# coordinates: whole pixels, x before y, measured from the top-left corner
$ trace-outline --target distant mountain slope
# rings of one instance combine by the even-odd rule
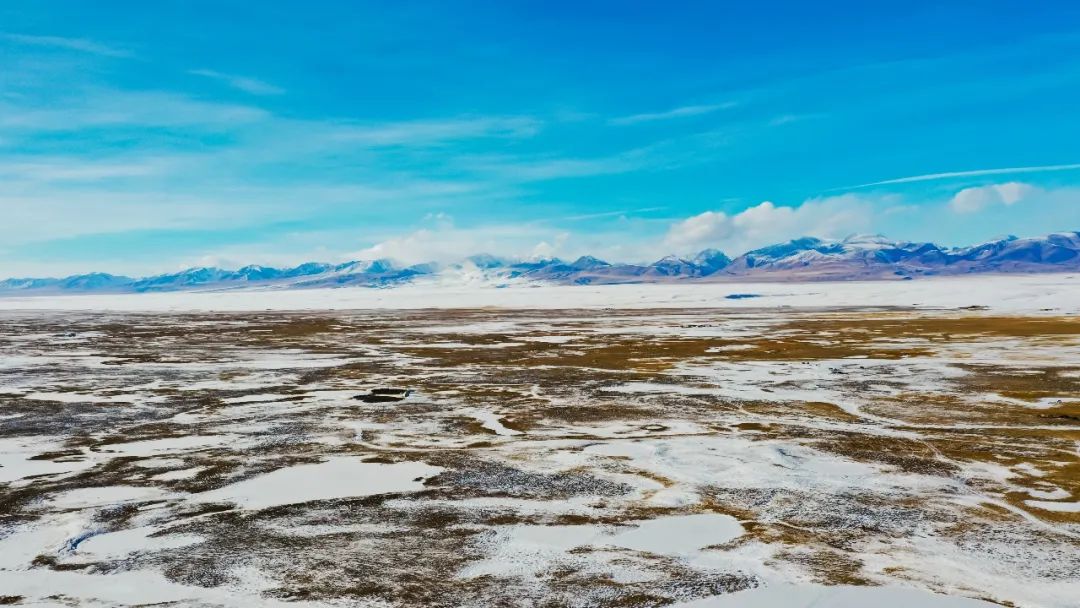
[[[13,278],[0,281],[0,294],[42,293],[156,292],[160,291],[236,289],[253,286],[286,289],[349,286],[388,287],[425,279],[456,280],[498,285],[516,282],[539,282],[573,284],[600,284],[697,280],[844,280],[898,278],[990,272],[1035,272],[1080,271],[1080,232],[1065,232],[1030,238],[1007,237],[968,247],[943,248],[931,243],[893,241],[879,235],[857,235],[838,241],[806,237],[749,251],[732,260],[716,249],[707,249],[692,257],[667,256],[648,265],[612,263],[587,255],[570,262],[557,259],[513,260],[480,253],[455,264],[430,263],[402,266],[388,259],[330,264],[311,262],[284,269],[251,265],[236,270],[202,267],[142,278],[95,273],[59,278]]]
[[[1020,239],[1010,236],[970,247],[943,248],[931,243],[895,242],[880,236],[855,236],[839,241],[827,241],[808,237],[747,252],[734,260],[722,271],[725,276],[741,276],[837,279],[882,278],[888,276],[908,276],[975,273],[980,272],[1036,272],[1080,270],[1080,233],[1068,232],[1033,238]]]

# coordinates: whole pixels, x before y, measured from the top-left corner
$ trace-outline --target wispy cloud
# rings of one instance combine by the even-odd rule
[[[520,156],[496,154],[477,155],[460,158],[458,164],[463,169],[471,173],[476,173],[507,183],[535,182],[559,179],[619,174],[637,170],[647,165],[650,160],[651,148],[638,148],[607,156],[586,158],[551,156]]]
[[[459,140],[485,138],[518,138],[533,136],[541,128],[538,120],[526,117],[466,117],[454,119],[405,121],[368,125],[346,125],[338,127],[333,133],[333,138],[340,141],[372,146],[384,146],[430,145]]]
[[[1070,164],[1034,166],[974,170],[936,173],[897,178],[832,189],[837,190],[852,189],[876,186],[940,180],[962,177],[973,177],[997,175],[1033,173],[1080,170],[1080,163]]]
[[[46,158],[40,160],[24,162],[11,162],[0,165],[0,175],[9,181],[22,180],[37,182],[86,182],[149,176],[161,173],[166,167],[167,163],[154,159],[123,162],[99,162],[76,158]]]
[[[252,213],[266,213],[267,205],[203,199],[194,196],[149,192],[126,193],[111,191],[48,190],[25,193],[0,193],[0,207],[5,208],[5,221],[0,231],[3,243],[25,248],[28,244],[67,239],[94,234],[117,234],[141,230],[167,230],[198,229],[206,226],[249,221]]]
[[[661,112],[637,114],[614,118],[608,122],[612,125],[629,125],[703,115],[734,107],[739,104],[735,102],[727,102],[718,104],[682,106]]]
[[[585,220],[624,216],[663,210],[667,208],[659,205],[652,207],[646,207],[634,209],[626,209],[604,212],[584,214],[568,216],[560,218],[563,221],[581,221]]]
[[[129,91],[110,89],[91,89],[83,94],[53,103],[46,107],[0,103],[0,127],[16,129],[44,131],[70,131],[91,127],[130,125],[157,127],[224,125],[233,126],[268,117],[268,113],[258,107],[203,101],[182,94],[157,91]]]
[[[0,38],[21,45],[67,50],[87,53],[109,57],[127,57],[132,56],[130,52],[112,47],[90,40],[78,38],[71,38],[56,36],[5,33],[0,34]]]
[[[783,114],[775,117],[768,122],[768,125],[774,127],[802,121],[823,116],[820,114]]]
[[[192,75],[199,76],[211,79],[221,82],[235,89],[254,95],[278,95],[283,94],[285,90],[277,86],[261,80],[254,78],[228,74],[208,69],[198,69],[187,72]]]
[[[540,181],[569,178],[623,173],[637,169],[638,163],[630,159],[616,156],[617,157],[589,159],[561,158],[513,161],[505,164],[473,165],[472,169],[477,171],[495,173],[511,181]]]
[[[407,183],[326,185],[319,183],[280,185],[239,185],[231,183],[177,191],[159,187],[156,175],[140,186],[118,189],[104,181],[108,168],[99,167],[96,175],[93,168],[73,168],[70,173],[37,175],[38,182],[25,184],[7,179],[0,171],[0,181],[7,187],[0,190],[0,209],[4,210],[4,222],[0,223],[0,242],[5,246],[16,246],[98,235],[111,235],[143,231],[212,230],[248,230],[255,234],[277,224],[332,227],[349,225],[343,218],[376,218],[381,210],[431,208],[437,205],[453,205],[464,196],[473,201],[483,194],[476,192],[477,186],[459,182],[428,182],[416,180]],[[271,239],[265,243],[269,251],[275,247]]]

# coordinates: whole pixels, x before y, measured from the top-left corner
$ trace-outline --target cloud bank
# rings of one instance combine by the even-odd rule
[[[682,252],[711,247],[739,253],[754,248],[807,235],[831,238],[840,237],[856,232],[868,231],[873,228],[874,202],[854,195],[845,195],[834,197],[812,199],[795,206],[782,206],[766,201],[732,215],[719,211],[707,211],[675,223],[667,231],[665,242],[673,250]]]
[[[1009,182],[1007,183],[967,188],[958,192],[952,199],[949,204],[952,209],[958,213],[974,213],[994,205],[1001,205],[1010,206],[1039,193],[1040,189],[1028,184],[1017,182]]]

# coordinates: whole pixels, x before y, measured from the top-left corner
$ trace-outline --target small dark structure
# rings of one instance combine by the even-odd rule
[[[393,388],[373,388],[368,393],[355,396],[355,399],[368,403],[398,402],[404,400],[413,392],[409,389]]]

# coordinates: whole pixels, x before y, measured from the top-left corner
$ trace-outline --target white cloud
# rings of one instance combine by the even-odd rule
[[[29,160],[22,162],[16,161],[0,165],[0,175],[9,181],[22,180],[37,182],[85,182],[150,176],[162,173],[170,163],[164,159],[137,159],[113,162],[105,162],[82,159],[77,157],[46,157],[41,159]]]
[[[1080,170],[1080,163],[1067,164],[1018,167],[946,172],[911,176],[867,183],[838,189],[860,188],[876,186],[940,180],[944,179],[1025,173],[1035,173]]]
[[[644,155],[639,151],[633,150],[629,152],[607,157],[589,158],[522,158],[496,154],[463,158],[459,164],[468,171],[486,174],[501,181],[513,183],[606,175],[629,172],[640,168],[644,163]]]
[[[717,211],[707,211],[676,223],[669,230],[665,240],[670,244],[681,249],[700,245],[711,242],[717,242],[729,238],[734,230],[732,218],[723,212]]]
[[[189,74],[208,78],[222,82],[238,90],[255,95],[279,95],[285,93],[284,89],[261,80],[255,78],[233,75],[207,69],[189,70]]]
[[[74,131],[86,128],[125,126],[166,127],[233,127],[265,119],[271,116],[262,109],[249,106],[201,101],[182,94],[156,91],[123,91],[112,89],[91,89],[47,105],[17,105],[0,103],[0,127],[32,131]]]
[[[7,33],[0,35],[0,38],[22,45],[76,51],[110,57],[126,57],[131,54],[126,51],[110,47],[90,40],[55,36],[43,36]]]
[[[633,262],[649,262],[661,256],[658,236],[652,226],[628,220],[588,231],[573,231],[548,222],[500,223],[462,227],[456,225],[443,213],[425,219],[425,225],[404,234],[391,234],[377,239],[373,246],[339,256],[343,259],[370,260],[380,258],[390,258],[403,263],[440,262],[454,262],[475,254],[484,253],[516,259],[535,259],[557,257],[568,261],[587,254],[614,261]]]
[[[423,217],[423,221],[432,223],[436,227],[444,229],[451,229],[454,224],[453,217],[449,214],[440,210],[439,212],[429,212]]]
[[[570,233],[563,232],[556,235],[552,244],[545,240],[538,243],[532,250],[530,256],[533,259],[549,259],[557,256],[558,252],[563,249],[570,237]]]
[[[799,114],[787,113],[775,117],[768,122],[769,126],[775,127],[797,122],[799,122],[813,118],[818,118],[823,115],[817,114]]]
[[[673,224],[668,231],[664,244],[675,250],[684,253],[708,247],[716,247],[735,255],[754,248],[803,236],[814,236],[826,238],[839,238],[855,232],[868,231],[873,225],[873,202],[853,195],[808,200],[797,206],[779,206],[767,201],[733,215],[718,211],[707,211]]]
[[[7,245],[21,245],[97,235],[149,230],[211,230],[225,227],[231,229],[248,228],[254,230],[279,222],[306,222],[318,217],[344,216],[362,209],[378,210],[412,206],[429,207],[437,203],[450,204],[458,197],[471,192],[469,184],[419,181],[402,184],[369,185],[357,184],[327,185],[311,183],[282,186],[228,186],[175,192],[155,186],[155,178],[145,188],[116,189],[109,182],[98,183],[94,178],[105,178],[90,170],[78,180],[79,173],[40,176],[42,181],[6,181],[0,191],[0,209],[4,209],[4,221],[0,223],[0,241]],[[270,240],[264,245],[269,252],[279,243]],[[296,201],[308,201],[303,206]],[[156,250],[161,255],[172,254]]]
[[[609,124],[616,125],[628,125],[665,120],[709,114],[717,111],[734,107],[739,104],[733,102],[720,103],[722,104],[694,105],[684,106],[661,112],[637,114],[610,119]]]
[[[0,236],[6,244],[16,246],[94,234],[117,233],[140,230],[198,229],[207,225],[243,220],[252,213],[262,210],[251,205],[227,205],[203,201],[180,195],[156,194],[110,193],[96,196],[77,192],[67,192],[52,198],[0,193],[0,208],[4,209],[4,222],[0,230]]]
[[[434,144],[458,140],[484,138],[518,138],[531,136],[539,130],[539,123],[535,119],[523,117],[467,117],[458,119],[404,121],[370,125],[348,125],[340,127],[333,132],[334,139],[370,146],[392,146]]]
[[[1006,183],[967,188],[960,191],[948,202],[952,210],[958,213],[974,213],[991,206],[1000,205],[1010,206],[1040,192],[1040,189],[1032,185],[1019,182]]]
[[[434,261],[443,262],[457,261],[471,255],[484,252],[515,257],[528,257],[533,250],[543,245],[546,240],[558,240],[552,229],[531,225],[493,225],[465,228],[456,228],[448,217],[434,218],[432,227],[424,227],[402,235],[390,236],[365,249],[347,254],[344,258],[364,260],[387,258],[410,264]]]
[[[572,215],[559,218],[562,221],[578,221],[605,218],[620,217],[627,217],[638,214],[663,210],[667,207],[659,206],[653,206],[651,207],[644,207],[633,209],[624,209],[611,211],[581,214]]]

